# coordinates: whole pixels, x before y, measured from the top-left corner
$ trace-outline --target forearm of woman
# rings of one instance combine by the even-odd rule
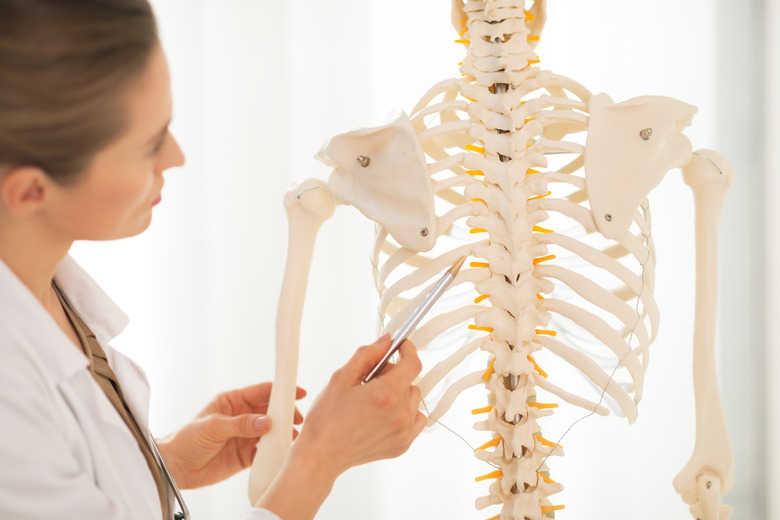
[[[338,476],[329,468],[323,467],[316,458],[305,452],[296,441],[279,473],[262,496],[254,506],[263,508],[275,514],[284,520],[309,520],[314,518],[318,510],[329,494]]]
[[[334,373],[329,383],[313,405],[297,439],[294,443],[280,472],[256,505],[274,513],[284,520],[308,520],[312,519],[332,488],[337,477],[349,468],[380,459],[395,457],[405,452],[424,426],[427,420],[417,409],[420,397],[419,389],[411,384],[422,368],[413,345],[407,341],[400,348],[400,361],[387,367],[380,376],[365,385],[361,380],[381,358],[390,346],[390,338],[385,336],[371,345],[361,347],[344,367]]]

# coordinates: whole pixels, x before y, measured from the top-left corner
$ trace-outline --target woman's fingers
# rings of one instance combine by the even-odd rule
[[[226,392],[234,401],[239,400],[253,407],[267,407],[270,400],[270,396],[272,391],[272,383],[268,382],[261,383]],[[300,399],[306,396],[306,391],[302,388],[296,387],[296,399]]]
[[[216,413],[231,416],[247,413],[264,414],[267,412],[272,386],[271,382],[265,382],[221,393],[216,396],[195,418],[205,417]],[[307,395],[306,391],[299,387],[296,390],[296,399],[301,399]]]
[[[360,346],[343,368],[336,372],[335,376],[344,378],[347,384],[352,385],[359,384],[363,379],[381,360],[391,345],[391,340],[389,334],[385,334],[370,345]]]
[[[422,365],[417,354],[416,348],[409,340],[405,340],[402,344],[399,350],[400,358],[398,362],[387,366],[378,377],[383,379],[386,383],[392,386],[394,390],[401,391],[407,388],[416,378],[422,370]]]

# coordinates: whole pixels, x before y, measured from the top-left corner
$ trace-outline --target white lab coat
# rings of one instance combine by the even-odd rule
[[[159,519],[161,514],[157,488],[133,436],[89,372],[87,357],[74,346],[32,294],[4,263],[0,260],[0,520],[53,519],[62,520]],[[105,350],[108,360],[122,387],[127,404],[142,429],[148,433],[149,386],[143,371],[130,359],[111,348],[108,343],[127,325],[127,317],[71,257],[66,257],[58,268],[55,279],[74,309],[90,327]],[[279,520],[276,516],[264,510],[253,509],[246,515],[245,520]],[[198,512],[191,512],[195,520]]]

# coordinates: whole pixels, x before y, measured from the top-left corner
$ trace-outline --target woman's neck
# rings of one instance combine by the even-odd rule
[[[72,243],[52,236],[44,230],[39,229],[32,223],[16,222],[10,225],[0,221],[0,258],[44,306],[47,310],[51,310],[51,284],[58,265],[67,254]]]

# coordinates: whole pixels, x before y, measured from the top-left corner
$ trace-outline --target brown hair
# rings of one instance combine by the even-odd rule
[[[94,155],[120,135],[126,123],[121,94],[131,81],[141,73],[158,41],[157,28],[151,8],[146,0],[0,0],[0,167],[37,166],[62,185],[75,182],[77,175],[87,168]]]

